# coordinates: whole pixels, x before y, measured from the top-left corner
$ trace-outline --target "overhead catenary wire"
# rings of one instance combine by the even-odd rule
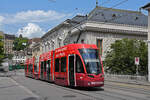
[[[51,2],[56,2],[56,0],[47,0]]]
[[[108,10],[120,5],[130,0],[124,0],[120,2],[111,7],[112,8],[104,8],[104,10],[107,10],[108,9]],[[117,16],[111,19],[107,20],[107,21],[111,21],[121,18],[125,16],[129,16],[129,14],[127,15]],[[102,11],[101,13],[103,13]],[[137,17],[136,15],[135,17]],[[132,16],[133,16],[133,15],[132,14]]]
[[[122,4],[128,1],[129,0],[124,0],[111,7],[112,8],[113,8]]]
[[[124,3],[130,0],[125,0],[121,1],[119,0],[120,2],[114,5],[109,8],[104,8],[100,11],[102,12],[98,12],[102,14],[104,13],[104,11],[108,10],[113,9],[113,8],[123,4]],[[111,18],[113,19],[106,20],[108,23],[108,21],[112,21],[118,18],[121,18],[125,16],[130,16],[128,15],[121,15],[123,16],[118,16]],[[136,15],[135,17],[137,17]]]
[[[104,2],[103,2],[100,4],[101,6],[110,2],[112,0],[108,0]]]
[[[104,8],[103,11],[106,10],[108,10],[118,6],[128,1],[129,0],[124,0],[114,5],[109,8]],[[121,0],[119,0],[119,1],[120,1]]]

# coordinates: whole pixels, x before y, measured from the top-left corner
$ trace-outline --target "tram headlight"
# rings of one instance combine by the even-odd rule
[[[91,82],[88,82],[88,85],[91,85]]]

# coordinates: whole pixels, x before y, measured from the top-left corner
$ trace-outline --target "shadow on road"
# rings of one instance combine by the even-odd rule
[[[105,90],[101,87],[67,87],[67,88],[79,90],[84,91],[103,91]]]
[[[12,86],[8,86],[0,87],[0,89],[5,88],[15,87],[19,85],[10,85]]]
[[[35,97],[29,97],[22,100],[41,100]]]

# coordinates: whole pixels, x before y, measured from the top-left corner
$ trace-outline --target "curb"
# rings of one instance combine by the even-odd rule
[[[136,81],[131,82],[127,81],[129,82],[122,81],[110,80],[106,80],[104,81],[114,82],[121,83],[130,84],[134,85],[132,84],[137,85],[150,86],[150,83],[140,83]]]

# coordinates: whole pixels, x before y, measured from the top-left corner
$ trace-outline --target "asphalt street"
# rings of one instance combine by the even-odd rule
[[[19,74],[11,77],[0,77],[0,100],[150,100],[150,86],[145,85],[131,84],[116,82],[109,81],[105,81],[105,86],[101,88],[100,87],[96,88],[72,88],[55,85],[55,84],[42,81],[38,80],[35,80],[31,78],[24,77],[24,75],[23,74]]]
[[[28,99],[30,100],[30,98],[36,98],[36,100],[40,99],[39,98],[39,96],[38,96],[22,85],[21,85],[11,78],[7,77],[0,77],[0,100],[28,100]]]

